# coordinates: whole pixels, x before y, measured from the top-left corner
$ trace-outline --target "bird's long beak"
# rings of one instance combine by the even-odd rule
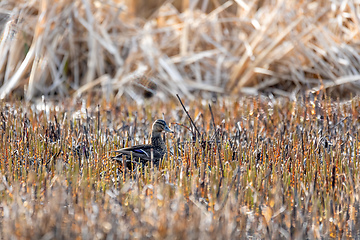
[[[174,133],[174,131],[172,130],[166,125],[164,129],[166,133],[167,132]]]

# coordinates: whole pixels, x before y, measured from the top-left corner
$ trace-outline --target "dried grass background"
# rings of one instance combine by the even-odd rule
[[[154,91],[161,98],[179,93],[191,99],[197,96],[210,97],[216,94],[232,94],[236,96],[242,93],[253,94],[262,93],[293,98],[298,93],[304,90],[317,90],[322,87],[335,96],[358,92],[359,88],[359,15],[360,3],[355,1],[272,1],[268,0],[232,1],[205,0],[201,1],[114,1],[65,0],[61,1],[32,1],[6,0],[0,2],[0,13],[5,17],[0,45],[0,98],[11,96],[24,96],[29,100],[42,95],[51,97],[80,96],[89,92],[98,92],[109,99],[126,95],[138,100],[143,89]],[[138,81],[145,76],[147,81]],[[149,87],[149,82],[157,87]]]
[[[170,103],[153,104],[148,102],[143,106],[124,99],[121,105],[108,108],[87,108],[83,105],[72,106],[68,104],[52,105],[48,103],[37,108],[29,103],[0,103],[0,239],[149,239],[360,239],[360,233],[360,126],[359,121],[360,97],[346,102],[331,101],[328,97],[311,95],[297,101],[270,101],[262,96],[233,102],[223,99],[212,105],[216,127],[212,124],[208,105],[197,102],[184,101],[195,123],[207,145],[200,141],[193,143],[191,133],[180,125],[170,124],[175,133],[166,135],[166,143],[170,151],[159,168],[136,169],[134,174],[119,172],[120,165],[108,159],[115,149],[128,145],[141,144],[148,141],[150,124],[165,111],[167,123],[178,122],[189,127],[189,121],[181,106]],[[213,142],[216,131],[219,148],[215,148]]]

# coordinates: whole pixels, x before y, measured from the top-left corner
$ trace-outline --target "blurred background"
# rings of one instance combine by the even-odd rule
[[[86,0],[33,1],[7,0],[0,2],[0,23],[2,32],[0,42],[0,99],[13,98],[31,100],[44,96],[50,99],[62,99],[68,97],[88,97],[110,101],[125,96],[140,103],[146,98],[154,97],[163,101],[176,94],[192,99],[199,97],[208,99],[220,96],[264,95],[272,97],[279,96],[294,99],[300,94],[324,90],[333,98],[345,98],[356,95],[359,90],[359,28],[359,3],[352,1],[328,1],[234,0],[177,0],[171,1],[121,0],[92,1]]]

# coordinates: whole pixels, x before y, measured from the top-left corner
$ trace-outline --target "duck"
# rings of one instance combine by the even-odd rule
[[[152,126],[152,130],[150,144],[138,145],[117,150],[115,152],[119,154],[112,158],[122,164],[124,159],[127,169],[131,169],[133,164],[135,165],[138,164],[145,165],[150,163],[150,165],[152,160],[155,167],[160,165],[159,164],[163,158],[166,152],[166,146],[161,135],[163,131],[164,132],[174,133],[174,131],[169,128],[165,121],[161,119],[156,119]]]

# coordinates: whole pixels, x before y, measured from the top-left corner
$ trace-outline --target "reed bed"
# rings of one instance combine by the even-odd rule
[[[314,91],[325,88],[330,96],[346,96],[359,90],[359,33],[359,1],[261,1],[257,0],[243,1],[177,1],[129,1],[99,1],[77,0],[47,1],[3,0],[0,5],[3,32],[0,41],[0,98],[19,96],[30,100],[43,95],[52,97],[81,96],[89,92],[102,92],[103,96],[121,98],[124,94],[140,102],[144,90],[157,94],[163,99],[178,93],[193,99],[199,95],[210,99],[213,95],[263,94],[288,97],[294,100],[297,93],[307,90]]]
[[[242,99],[238,101],[223,99],[211,104],[212,114],[207,102],[182,100],[200,135],[191,126],[189,119],[179,103],[175,101],[155,104],[147,100],[142,107],[127,100],[92,107],[83,102],[53,104],[45,102],[35,105],[14,102],[10,103],[0,102],[0,235],[2,239],[124,239],[136,238],[145,239],[307,239],[360,238],[359,199],[359,115],[360,101],[358,97],[346,102],[334,101],[323,95],[309,95],[300,96],[296,101],[274,100],[262,97]],[[143,167],[130,172],[109,158],[117,148],[148,142],[151,123],[163,115],[175,133],[166,135],[168,154],[159,168]]]

